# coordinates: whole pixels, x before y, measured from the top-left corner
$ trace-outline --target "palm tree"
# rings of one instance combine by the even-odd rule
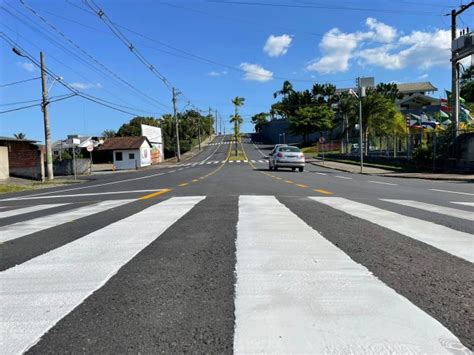
[[[26,134],[19,132],[21,133],[18,133],[14,134],[14,137],[19,140],[22,140],[26,139]]]
[[[283,84],[282,89],[278,91],[273,94],[273,95],[275,99],[278,95],[282,95],[285,99],[290,93],[294,92],[292,84],[287,80],[285,80]]]
[[[353,96],[348,93],[343,93],[339,96],[338,105],[338,109],[340,121],[336,123],[342,126],[342,132],[345,137],[345,150],[343,146],[342,151],[348,153],[349,135],[350,127],[354,125],[356,122],[358,114],[358,108],[357,99]]]
[[[235,153],[237,156],[238,152],[238,142],[240,134],[240,126],[243,122],[243,120],[241,116],[240,116],[238,112],[238,108],[244,105],[245,99],[246,98],[236,96],[232,101],[233,104],[235,109],[235,113],[231,118],[230,122],[234,124],[234,128],[235,148]]]

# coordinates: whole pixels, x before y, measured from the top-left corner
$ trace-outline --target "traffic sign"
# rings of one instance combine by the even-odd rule
[[[325,138],[324,137],[320,137],[319,139],[319,143],[324,144],[325,142]]]
[[[87,149],[88,152],[92,152],[94,148],[92,144],[88,145],[86,149]]]

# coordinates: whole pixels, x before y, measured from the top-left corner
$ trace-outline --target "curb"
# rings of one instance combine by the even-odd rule
[[[423,176],[399,175],[396,173],[391,172],[383,173],[361,173],[334,167],[329,167],[329,166],[314,162],[309,162],[310,164],[321,167],[338,171],[354,174],[373,176],[388,177],[408,179],[420,179],[438,181],[443,181],[466,182],[474,182],[474,178],[467,177],[465,178],[461,176],[457,176],[453,178],[446,177],[432,176],[427,175]]]

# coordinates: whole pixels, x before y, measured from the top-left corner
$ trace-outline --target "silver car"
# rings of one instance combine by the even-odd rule
[[[294,172],[297,168],[301,173],[304,169],[305,165],[305,157],[298,147],[291,146],[276,146],[269,155],[269,170],[278,170],[278,168],[291,168]]]

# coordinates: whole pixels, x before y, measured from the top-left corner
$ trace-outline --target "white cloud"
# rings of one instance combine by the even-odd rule
[[[349,67],[349,60],[351,59],[353,51],[356,49],[360,41],[361,41],[360,34],[354,33],[343,33],[337,28],[333,28],[323,36],[323,38],[319,46],[324,54],[322,57],[310,63],[306,68],[307,70],[314,71],[323,74],[327,74],[347,71]]]
[[[366,24],[369,29],[374,30],[371,34],[371,39],[375,40],[388,43],[393,41],[397,37],[397,33],[396,29],[390,26],[380,22],[373,18],[370,17],[366,19]]]
[[[265,69],[261,66],[257,64],[253,64],[244,62],[245,63],[241,63],[239,67],[245,72],[244,76],[244,80],[264,82],[268,81],[273,79],[273,72],[270,71]]]
[[[267,40],[262,50],[271,57],[277,57],[282,56],[287,53],[288,49],[290,46],[292,41],[292,37],[286,34],[282,34],[284,35],[278,36],[270,35]]]
[[[368,65],[381,67],[385,69],[396,70],[410,67],[425,70],[437,66],[449,66],[450,48],[450,32],[446,30],[435,30],[430,32],[418,31],[412,31],[409,35],[400,36],[395,28],[369,17],[365,23],[368,29],[364,32],[343,33],[337,28],[333,28],[324,35],[319,45],[323,55],[310,63],[305,69],[322,74],[328,74],[348,71],[352,60],[356,59],[359,65]]]
[[[70,84],[71,87],[78,90],[86,90],[95,88],[98,89],[102,88],[102,85],[99,83],[93,84],[95,83],[89,83],[75,82]]]
[[[223,70],[225,71],[212,71],[206,74],[209,76],[215,76],[213,77],[217,76],[226,75],[227,73],[227,71]]]
[[[29,72],[34,72],[36,70],[36,66],[33,64],[29,62],[18,62],[17,64],[23,69]]]
[[[428,78],[429,76],[429,75],[425,73],[426,74],[423,74],[419,76],[418,75],[418,80],[423,80]]]

